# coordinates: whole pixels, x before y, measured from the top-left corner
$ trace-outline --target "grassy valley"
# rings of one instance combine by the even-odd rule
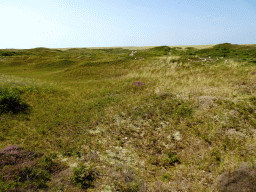
[[[140,48],[133,47],[121,48],[81,48],[59,49],[38,48],[25,50],[0,50],[0,191],[100,191],[104,192],[117,191],[129,192],[166,191],[256,191],[256,45],[236,45],[225,43],[220,45],[181,47],[167,46]]]

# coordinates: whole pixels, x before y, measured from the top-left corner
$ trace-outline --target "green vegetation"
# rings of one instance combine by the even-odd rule
[[[61,165],[61,164],[52,160],[50,156],[45,156],[42,154],[31,151],[26,151],[22,148],[17,146],[10,146],[0,151],[0,166],[1,170],[0,179],[0,191],[5,191],[34,190],[48,188],[46,183],[50,180],[50,176],[55,173],[59,173],[63,169],[67,167]]]
[[[134,50],[115,48],[87,49],[88,48],[62,50],[43,48],[24,50],[0,50],[0,191],[143,191],[243,191],[255,191],[256,141],[256,65],[255,60],[256,46],[236,45],[225,43],[199,49],[194,45],[186,48],[164,46]]]
[[[28,109],[28,105],[27,104],[22,102],[21,100],[19,91],[17,89],[6,87],[0,89],[0,114],[5,113],[9,113],[9,112],[13,113],[17,113],[26,111]]]
[[[80,166],[73,169],[73,174],[71,178],[74,184],[77,185],[83,189],[86,189],[92,187],[92,184],[93,182],[96,178],[97,174],[92,168],[88,169],[83,165],[80,165]]]

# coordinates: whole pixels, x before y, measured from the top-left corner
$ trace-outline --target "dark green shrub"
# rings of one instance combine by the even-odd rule
[[[0,56],[13,56],[18,54],[15,52],[6,51],[2,51],[1,53],[0,51]]]
[[[72,174],[71,179],[73,183],[73,184],[77,185],[83,189],[87,189],[93,186],[93,182],[96,178],[97,177],[97,173],[94,169],[90,168],[86,168],[86,166],[82,165],[81,165],[76,168],[73,169],[73,176]]]
[[[17,89],[11,88],[0,88],[0,114],[4,113],[8,113],[10,112],[15,114],[20,112],[24,112],[28,110],[29,107],[28,104],[25,103],[21,101],[20,93]]]
[[[176,164],[174,163],[178,163],[179,165],[180,161],[176,155],[175,153],[169,152],[167,154],[168,157],[167,158],[163,158],[161,161],[161,165],[164,166],[173,166]]]

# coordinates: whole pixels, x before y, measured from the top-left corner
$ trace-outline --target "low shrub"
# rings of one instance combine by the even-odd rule
[[[0,56],[13,56],[19,54],[17,52],[5,51],[1,51],[0,54]]]
[[[29,109],[29,105],[24,102],[22,102],[20,95],[20,91],[14,88],[9,88],[3,87],[5,88],[0,88],[0,114],[5,113],[11,113],[9,112],[16,114],[20,112],[25,112]]]
[[[168,157],[167,158],[163,158],[161,161],[161,165],[164,166],[174,166],[176,162],[177,163],[178,163],[179,165],[180,161],[176,155],[175,153],[168,152],[167,155]]]
[[[59,172],[66,167],[58,162],[54,162],[49,156],[44,156],[43,154],[25,150],[21,147],[12,145],[7,147],[0,152],[0,191],[14,191],[31,190],[35,190],[44,188],[48,188],[46,182],[50,181],[51,174]]]
[[[92,168],[87,168],[87,167],[83,165],[80,165],[72,170],[73,173],[71,177],[72,183],[82,188],[83,189],[87,189],[93,186],[93,182],[96,178],[97,176],[97,172]]]

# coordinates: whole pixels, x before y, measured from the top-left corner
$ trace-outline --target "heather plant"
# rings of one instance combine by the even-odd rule
[[[0,156],[1,160],[0,163],[0,167],[2,168],[7,165],[10,165],[21,164],[25,161],[29,159],[33,159],[39,156],[39,154],[34,154],[36,153],[26,151],[21,147],[13,145],[7,147],[2,150],[1,149]]]
[[[57,162],[54,162],[49,156],[45,156],[39,153],[24,150],[24,148],[18,146],[12,145],[1,150],[0,155],[0,166],[1,170],[0,175],[0,181],[1,185],[0,190],[11,190],[28,189],[33,190],[45,188],[47,187],[47,182],[50,181],[50,175],[54,173],[55,174],[66,167]]]
[[[133,85],[138,86],[142,86],[146,84],[142,82],[141,82],[134,82]]]

